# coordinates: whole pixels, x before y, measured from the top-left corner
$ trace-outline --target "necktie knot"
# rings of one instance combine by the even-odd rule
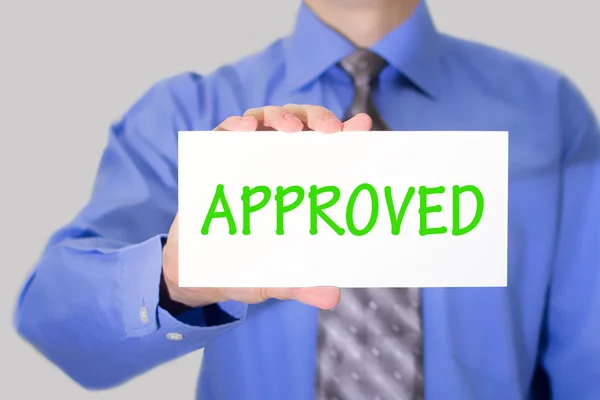
[[[389,130],[388,126],[379,114],[371,98],[371,83],[377,77],[380,72],[388,63],[378,55],[366,49],[360,49],[351,54],[340,61],[339,65],[352,78],[354,89],[354,97],[350,106],[346,111],[345,116],[346,120],[360,113],[366,113],[372,118],[372,130]]]
[[[339,63],[342,69],[351,77],[355,84],[369,84],[381,71],[388,63],[380,56],[366,49],[359,49],[343,59]]]

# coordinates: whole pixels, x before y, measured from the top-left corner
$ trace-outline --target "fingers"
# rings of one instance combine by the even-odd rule
[[[322,309],[330,309],[336,306],[340,300],[340,289],[336,287],[315,287],[313,288],[302,288],[296,290],[296,300],[309,305]]]
[[[331,287],[312,287],[310,288],[269,288],[259,289],[262,297],[262,301],[273,298],[273,299],[286,300],[295,300],[303,303],[312,306],[322,309],[331,309],[340,302],[340,292],[339,288]]]
[[[272,106],[250,109],[243,115],[255,117],[259,122],[258,130],[276,130],[290,133],[305,130],[312,130],[327,133],[338,132],[342,130],[342,123],[331,111],[322,106],[288,104],[282,107]]]
[[[343,131],[370,131],[372,127],[372,120],[366,113],[361,113],[356,115],[348,120],[343,124]]]
[[[282,107],[272,106],[266,106],[268,107],[256,108],[247,110],[244,114],[244,116],[250,116],[256,118],[259,124],[258,130],[276,130],[289,133],[303,131],[304,125],[300,119],[295,115]]]
[[[312,105],[304,105],[288,104],[282,107],[272,106],[248,109],[243,116],[229,117],[213,130],[218,131],[255,131],[274,130],[291,133],[306,130],[311,130],[326,133],[333,133],[343,131],[369,131],[372,127],[372,120],[367,114],[361,113],[343,123],[331,111],[324,107]]]
[[[247,116],[241,117],[237,116],[233,116],[226,119],[218,126],[213,131],[241,131],[246,132],[253,131],[257,130],[259,124],[258,123],[257,119],[251,116]]]
[[[287,300],[294,300],[322,309],[330,309],[337,305],[340,299],[340,292],[339,288],[331,287],[314,287],[310,288],[229,288],[219,289],[219,297],[221,301],[226,300],[233,300],[248,304],[254,304],[263,302],[270,299]]]
[[[294,114],[301,120],[305,127],[311,130],[326,133],[334,133],[342,130],[342,123],[332,112],[324,107],[319,106],[287,104],[283,108]]]

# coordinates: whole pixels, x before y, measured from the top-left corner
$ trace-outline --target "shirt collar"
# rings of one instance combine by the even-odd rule
[[[440,36],[436,29],[425,1],[421,0],[412,15],[403,23],[371,47],[371,50],[383,57],[396,69],[427,94],[436,97],[439,93],[442,73],[440,58],[442,49]],[[299,89],[317,78],[356,49],[348,40],[321,21],[303,2],[297,16],[294,32],[283,42],[286,62],[286,83],[291,90]]]

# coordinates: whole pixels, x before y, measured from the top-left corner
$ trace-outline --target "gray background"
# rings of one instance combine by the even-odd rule
[[[300,0],[263,0],[77,1],[73,0],[35,1],[0,0],[0,134],[1,218],[0,239],[2,279],[0,294],[0,324],[0,398],[31,399],[54,397],[65,399],[192,398],[202,353],[192,354],[148,373],[119,388],[103,392],[86,392],[73,383],[14,334],[10,320],[18,290],[52,231],[69,220],[88,199],[97,165],[106,140],[109,123],[118,118],[155,80],[191,69],[205,74],[219,65],[259,50],[291,29]],[[600,32],[597,22],[598,2],[586,0],[428,0],[439,30],[487,43],[537,59],[566,73],[579,85],[596,110],[600,111],[600,57],[592,51]]]

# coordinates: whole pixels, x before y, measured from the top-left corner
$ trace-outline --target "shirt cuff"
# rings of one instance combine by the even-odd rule
[[[120,297],[120,306],[126,337],[139,337],[147,335],[158,330],[166,330],[175,334],[200,339],[204,342],[242,322],[246,318],[247,305],[239,302],[229,301],[203,307],[191,309],[175,317],[159,306],[159,298],[162,270],[162,244],[167,235],[157,235],[143,242],[121,249],[120,256],[121,280],[118,292]]]

